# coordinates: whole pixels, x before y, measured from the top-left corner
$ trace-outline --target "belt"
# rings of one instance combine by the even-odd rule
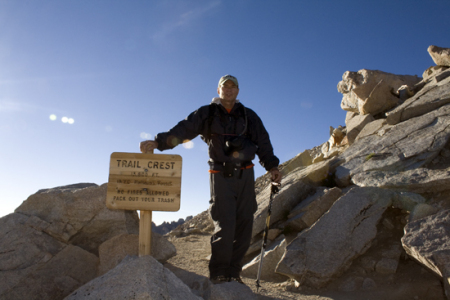
[[[234,168],[243,170],[252,168],[255,165],[251,162],[253,161],[248,161],[239,163],[229,162],[211,162],[211,166],[212,164],[224,167],[227,165],[231,164],[234,165]],[[211,170],[210,168],[209,173],[216,174],[214,173],[219,173],[222,171],[216,170]]]

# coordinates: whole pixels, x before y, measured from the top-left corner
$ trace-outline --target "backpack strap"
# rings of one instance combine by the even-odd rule
[[[205,121],[207,128],[206,139],[209,140],[210,140],[212,135],[211,130],[211,128],[215,113],[217,108],[217,104],[211,103],[209,106],[209,110],[208,117]]]
[[[211,127],[214,119],[218,104],[212,103],[209,106],[209,110],[208,117],[205,121],[204,127],[206,124],[207,128],[207,132],[205,138],[208,140],[210,140],[212,136]],[[248,124],[247,110],[245,106],[241,104],[244,114],[245,122],[245,126],[243,132],[238,135],[240,136],[247,134]]]

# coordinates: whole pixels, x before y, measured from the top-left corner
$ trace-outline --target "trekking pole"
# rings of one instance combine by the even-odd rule
[[[260,278],[262,270],[263,261],[265,250],[267,243],[267,238],[270,224],[270,220],[272,204],[274,194],[278,193],[280,185],[276,183],[272,182],[271,185],[271,191],[269,204],[267,213],[265,229],[264,229],[260,259],[258,270],[257,278],[256,282],[257,292],[258,293],[260,286],[261,288],[260,282]]]

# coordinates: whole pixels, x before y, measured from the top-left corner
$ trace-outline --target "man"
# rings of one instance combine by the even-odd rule
[[[202,106],[167,132],[159,133],[154,140],[141,142],[140,149],[144,153],[154,149],[162,150],[171,149],[184,141],[188,141],[199,135],[209,145],[210,185],[211,189],[210,214],[215,226],[215,231],[211,238],[211,257],[209,265],[210,279],[213,283],[232,281],[243,283],[239,275],[242,269],[242,260],[249,247],[252,233],[253,217],[257,207],[254,184],[254,173],[252,161],[257,153],[263,167],[271,173],[272,182],[281,183],[281,174],[278,169],[279,159],[274,155],[269,136],[260,119],[254,111],[243,106],[237,99],[239,91],[239,85],[235,76],[227,75],[220,78],[217,90],[220,97],[214,99],[210,105]]]

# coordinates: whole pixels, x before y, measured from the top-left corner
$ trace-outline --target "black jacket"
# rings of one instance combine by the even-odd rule
[[[212,103],[201,107],[189,115],[186,119],[181,121],[175,126],[167,132],[157,134],[155,139],[158,143],[158,149],[161,151],[173,148],[179,144],[192,139],[200,135],[209,147],[210,165],[212,170],[221,170],[224,162],[234,162],[248,164],[254,157],[256,153],[260,160],[261,165],[268,171],[273,168],[278,166],[280,160],[274,155],[269,136],[261,120],[255,112],[238,102],[234,106],[229,114],[221,104]],[[239,139],[236,137],[242,135]],[[245,129],[247,123],[247,129]]]

